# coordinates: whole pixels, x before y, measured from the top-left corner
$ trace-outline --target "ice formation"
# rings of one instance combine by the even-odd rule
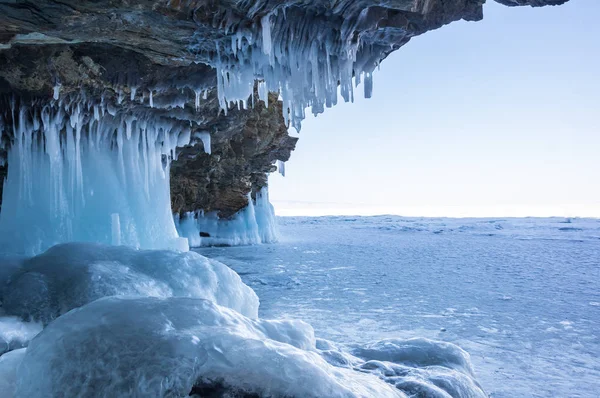
[[[2,300],[4,309],[8,314],[47,323],[66,312],[102,297],[118,295],[133,296],[169,297],[173,296],[203,298],[233,309],[249,317],[257,318],[259,301],[253,290],[246,286],[235,272],[223,264],[192,252],[158,251],[142,251],[122,246],[109,246],[87,243],[70,243],[55,246],[44,253],[24,261],[23,266],[11,278],[5,289]],[[0,318],[0,339],[2,335],[2,318]]]
[[[195,137],[201,140],[203,144],[204,150],[204,152],[210,155],[211,153],[211,137],[209,132],[205,131],[203,131],[195,133]]]
[[[177,236],[170,209],[169,164],[175,156],[175,147],[187,144],[190,138],[189,128],[140,114],[116,113],[114,106],[66,100],[41,106],[37,104],[17,106],[12,102],[13,126],[8,126],[14,138],[7,155],[10,166],[4,188],[0,226],[3,251],[16,251],[36,254],[58,243],[73,241],[83,241],[111,243],[114,235],[114,215],[118,215],[120,243],[141,248],[170,248],[187,251],[187,242]]]
[[[45,395],[114,397],[135,396],[183,396],[213,392],[270,397],[395,397],[422,396],[446,398],[457,397],[456,391],[466,392],[459,397],[484,398],[484,394],[465,372],[447,367],[447,358],[418,359],[433,365],[415,369],[428,377],[418,380],[406,364],[361,359],[342,353],[326,342],[317,343],[311,326],[299,321],[279,321],[251,320],[234,311],[205,300],[184,298],[103,298],[58,318],[31,342],[17,371],[16,398]],[[458,347],[448,355],[464,355]]]
[[[0,356],[0,396],[4,398],[13,398],[15,395],[17,373],[17,369],[25,354],[27,348],[23,348],[6,353]]]
[[[251,29],[239,28],[226,39],[216,42],[216,54],[211,64],[217,68],[217,85],[220,104],[225,111],[234,103],[248,99],[253,92],[255,79],[261,79],[258,90],[260,98],[266,101],[266,91],[281,93],[285,121],[299,130],[307,107],[311,107],[315,115],[336,104],[340,93],[344,101],[354,101],[353,86],[358,86],[364,75],[364,94],[368,99],[372,92],[372,73],[380,61],[381,53],[368,47],[373,45],[363,43],[360,37],[356,37],[357,28],[368,16],[368,8],[364,9],[357,19],[345,19],[339,14],[341,30],[333,29],[330,22],[324,21],[319,13],[283,5],[261,18],[259,23]],[[311,20],[310,29],[303,25],[307,20]]]
[[[180,236],[188,239],[190,247],[222,245],[233,246],[276,242],[278,238],[278,231],[273,206],[269,203],[268,189],[265,187],[256,193],[256,200],[252,200],[249,193],[248,198],[248,206],[229,219],[220,219],[215,212],[206,214],[201,211],[185,213],[181,218],[177,213],[174,217],[176,227]]]
[[[285,177],[285,162],[281,161],[282,160],[277,160],[277,168],[280,174]]]
[[[5,316],[0,308],[0,356],[6,352],[25,347],[31,339],[37,335],[42,329],[42,324],[37,322],[23,322],[20,318],[13,316]]]

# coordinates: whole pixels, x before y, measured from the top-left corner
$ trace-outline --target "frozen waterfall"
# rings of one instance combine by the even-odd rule
[[[187,241],[177,235],[170,208],[169,166],[177,146],[189,142],[190,132],[171,123],[132,114],[116,115],[103,105],[94,105],[80,101],[64,102],[54,101],[44,106],[34,104],[18,106],[12,101],[12,125],[4,132],[12,134],[13,142],[7,153],[9,168],[4,187],[0,225],[2,250],[6,252],[39,253],[56,244],[73,241],[110,243],[118,237],[117,243],[140,248],[154,249],[165,248],[188,250]]]

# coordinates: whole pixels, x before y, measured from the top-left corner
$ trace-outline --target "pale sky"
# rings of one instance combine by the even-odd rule
[[[457,22],[416,38],[385,60],[379,72],[375,74],[373,99],[358,98],[354,104],[342,103],[315,118],[311,116],[305,120],[297,147],[286,167],[286,178],[274,174],[270,179],[270,197],[279,215],[368,214],[399,214],[413,216],[600,216],[600,23],[600,0],[573,0],[564,6],[540,8],[508,8],[489,1],[484,7],[485,20],[478,22]]]

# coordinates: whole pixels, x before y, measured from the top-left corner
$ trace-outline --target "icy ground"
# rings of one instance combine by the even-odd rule
[[[406,398],[411,397],[446,398],[482,398],[486,396],[474,377],[469,355],[456,345],[420,337],[411,339],[390,338],[340,351],[335,343],[315,337],[313,328],[302,320],[258,319],[259,298],[237,274],[225,265],[190,251],[138,250],[128,247],[76,242],[55,246],[35,257],[0,257],[0,295],[0,398],[57,397],[183,397],[187,396],[331,398]]]
[[[390,337],[428,337],[456,343],[470,353],[477,377],[488,394],[493,398],[540,397],[598,398],[600,390],[600,220],[572,219],[429,219],[381,216],[367,217],[279,218],[281,241],[275,245],[197,249],[200,253],[228,264],[255,290],[261,301],[259,316],[265,318],[293,317],[310,323],[319,337],[350,345]]]

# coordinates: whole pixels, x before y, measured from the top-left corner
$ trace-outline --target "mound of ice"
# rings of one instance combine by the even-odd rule
[[[21,362],[26,352],[26,347],[21,349],[16,350],[3,354],[0,358],[0,397],[11,398],[15,396],[16,378],[16,374],[17,368]]]
[[[487,397],[479,384],[475,381],[469,354],[456,345],[450,343],[434,341],[424,338],[415,338],[407,340],[388,339],[355,349],[354,354],[368,362],[359,365],[361,369],[379,374],[383,379],[404,391],[410,396],[441,398],[454,397],[466,398]]]
[[[425,338],[413,338],[408,340],[396,339],[387,339],[361,347],[356,348],[353,353],[359,357],[368,360],[385,361],[404,364],[408,366],[418,367],[437,366],[444,366],[450,369],[455,369],[473,376],[473,371],[471,367],[469,354],[454,344],[435,341]]]
[[[382,348],[376,352],[389,354],[392,359],[409,357],[416,363],[428,363],[423,369],[382,361],[366,361],[340,351],[327,341],[316,342],[312,328],[302,321],[273,321],[252,319],[206,300],[186,298],[128,298],[111,297],[101,299],[63,315],[50,324],[30,344],[17,373],[16,398],[46,395],[110,397],[140,396],[169,397],[194,395],[205,396],[289,397],[402,397],[412,396],[435,397],[486,397],[468,375],[445,365],[457,365],[456,350],[442,347],[438,353],[433,342],[425,351],[416,342],[408,355],[403,354],[400,341],[395,348]],[[426,358],[433,352],[437,354],[432,358]],[[462,365],[470,369],[468,362]]]
[[[274,210],[269,200],[268,191],[265,186],[256,195],[256,201],[248,195],[248,206],[236,214],[233,218],[228,220],[220,219],[216,213],[192,212],[187,213],[181,218],[175,214],[175,224],[180,237],[187,238],[190,247],[213,246],[228,246],[247,245],[265,243],[275,243],[278,239],[278,233]]]
[[[17,373],[17,397],[48,396],[83,396],[106,397],[143,396],[187,396],[193,391],[225,390],[280,397],[403,397],[401,393],[377,378],[350,370],[332,367],[316,353],[313,331],[309,325],[298,321],[263,321],[253,320],[205,300],[181,298],[160,299],[152,298],[129,299],[119,298],[104,298],[68,313],[57,319],[32,341]]]
[[[44,253],[26,260],[21,267],[10,279],[3,296],[3,307],[8,314],[17,315],[25,319],[39,320],[46,323],[74,308],[82,306],[99,298],[113,295],[165,297],[177,296],[203,298],[233,309],[249,317],[257,317],[259,301],[254,291],[243,283],[238,275],[224,264],[206,258],[194,252],[154,251],[141,251],[127,247],[108,246],[88,243],[71,243],[54,246]]]

